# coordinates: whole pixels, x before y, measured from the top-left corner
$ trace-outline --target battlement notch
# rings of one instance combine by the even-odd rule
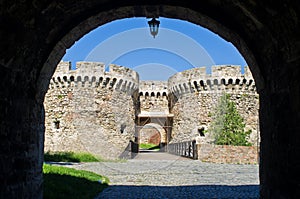
[[[256,93],[255,83],[250,72],[246,68],[246,75],[241,73],[241,66],[231,66],[222,65],[218,66],[212,66],[212,73],[207,75],[205,68],[195,68],[191,69],[181,72],[177,73],[170,78],[168,82],[169,91],[177,96],[182,95],[186,93],[199,92],[220,92],[224,91],[229,92],[236,92],[234,91],[243,92]]]

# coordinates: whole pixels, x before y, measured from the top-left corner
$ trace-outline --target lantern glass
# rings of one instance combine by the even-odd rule
[[[148,21],[149,26],[151,35],[155,38],[155,37],[158,33],[158,30],[160,22],[154,18],[151,19],[153,20]]]

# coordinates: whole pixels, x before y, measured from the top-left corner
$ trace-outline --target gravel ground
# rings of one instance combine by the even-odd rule
[[[202,199],[220,198],[233,199],[237,198],[242,199],[259,198],[259,188],[258,165],[246,165],[218,164],[204,163],[197,160],[192,160],[168,154],[158,153],[153,154],[149,153],[139,154],[136,159],[129,160],[125,162],[113,162],[87,163],[72,165],[73,168],[88,170],[106,176],[110,179],[110,186],[99,195],[96,199],[106,199],[104,198],[114,199],[178,199],[176,198],[185,199],[193,198]]]

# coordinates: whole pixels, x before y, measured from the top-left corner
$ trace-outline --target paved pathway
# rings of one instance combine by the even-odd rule
[[[72,166],[77,168],[92,171],[107,176],[110,180],[110,186],[99,195],[96,199],[160,199],[175,198],[185,199],[200,198],[198,199],[224,198],[228,199],[235,198],[244,199],[259,198],[259,192],[258,165],[240,165],[204,163],[197,160],[192,160],[167,154],[159,153],[143,153],[138,155],[135,159],[124,162],[112,162],[90,163],[81,164]]]

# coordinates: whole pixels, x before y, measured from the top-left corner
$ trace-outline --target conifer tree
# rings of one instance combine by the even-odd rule
[[[210,130],[213,134],[215,139],[214,143],[218,145],[224,145],[247,146],[252,145],[247,140],[252,130],[246,131],[244,130],[245,126],[243,119],[236,109],[235,103],[230,100],[230,94],[223,94],[220,98],[216,108],[213,114],[213,120],[210,126]]]

